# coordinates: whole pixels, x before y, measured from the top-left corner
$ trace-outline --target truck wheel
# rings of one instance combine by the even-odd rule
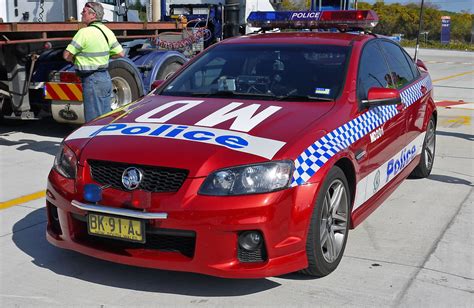
[[[182,58],[174,56],[166,60],[161,66],[156,76],[155,80],[165,80],[172,76],[176,71],[180,69],[185,62]]]
[[[5,116],[7,112],[5,111],[7,102],[6,103],[6,99],[2,97],[0,97],[0,123],[3,123],[4,119],[4,115]]]
[[[112,85],[112,92],[111,109],[114,110],[135,100],[140,97],[139,86],[134,76],[130,71],[123,67],[112,67],[108,70],[111,77]]]
[[[429,176],[432,170],[434,162],[436,145],[436,124],[433,116],[431,116],[427,127],[422,149],[420,161],[419,163],[412,172],[409,177],[412,178],[425,178]]]
[[[335,165],[330,171],[324,181],[320,192],[316,201],[310,223],[307,239],[306,249],[308,261],[308,268],[302,271],[303,274],[319,277],[324,277],[336,269],[343,255],[348,235],[350,220],[350,198],[348,182],[343,171]]]
[[[4,120],[4,116],[10,116],[13,112],[11,99],[4,96],[0,96],[0,122],[3,122]],[[8,91],[8,88],[4,85],[1,82],[0,85],[0,89],[6,91]]]

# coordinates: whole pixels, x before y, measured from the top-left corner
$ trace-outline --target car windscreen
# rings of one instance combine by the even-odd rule
[[[345,70],[349,55],[349,47],[329,45],[265,44],[222,44],[210,49],[168,84],[160,94],[162,95],[192,97],[233,97],[296,101],[317,100],[323,101],[335,99],[343,87]]]

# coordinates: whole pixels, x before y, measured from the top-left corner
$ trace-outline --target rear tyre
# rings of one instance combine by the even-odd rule
[[[6,97],[0,96],[0,123],[4,123],[5,121],[4,116],[11,116],[13,112],[13,111],[10,99]]]
[[[112,90],[111,109],[114,110],[127,104],[139,98],[141,94],[140,95],[139,87],[138,83],[134,75],[131,71],[124,67],[119,66],[109,68],[109,73],[111,77],[112,85]]]
[[[168,58],[161,66],[156,76],[155,80],[165,80],[171,77],[176,71],[180,69],[185,62],[182,58],[174,56]]]
[[[348,183],[344,173],[339,167],[334,166],[330,171],[324,181],[320,192],[316,201],[311,219],[307,238],[306,249],[308,261],[308,268],[302,271],[303,274],[319,277],[324,277],[336,269],[343,255],[348,235],[350,220],[350,205],[351,203]]]
[[[409,177],[412,178],[425,178],[429,176],[432,170],[434,162],[436,146],[436,125],[435,120],[433,115],[432,115],[427,126],[426,133],[424,140],[420,161],[419,163],[412,172]]]
[[[4,118],[5,113],[4,110],[4,105],[6,104],[6,100],[5,98],[0,96],[0,123],[2,123]]]

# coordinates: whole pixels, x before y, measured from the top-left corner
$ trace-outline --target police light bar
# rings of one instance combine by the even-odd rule
[[[251,12],[247,20],[250,27],[259,27],[265,29],[271,29],[275,28],[286,29],[324,29],[337,28],[341,31],[356,30],[366,30],[371,29],[377,25],[379,19],[376,13],[371,10],[352,10],[348,11],[291,11],[269,12],[257,11]]]

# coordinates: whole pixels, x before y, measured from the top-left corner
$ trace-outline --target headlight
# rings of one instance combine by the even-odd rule
[[[73,151],[69,147],[64,144],[63,143],[60,147],[59,151],[55,158],[54,165],[54,169],[64,177],[74,179],[76,176],[77,164],[77,160],[75,155]]]
[[[288,187],[291,177],[293,169],[293,162],[289,161],[279,161],[253,165],[242,166],[218,170],[208,176],[200,188],[199,193],[205,195],[238,195],[270,192],[286,188]]]

